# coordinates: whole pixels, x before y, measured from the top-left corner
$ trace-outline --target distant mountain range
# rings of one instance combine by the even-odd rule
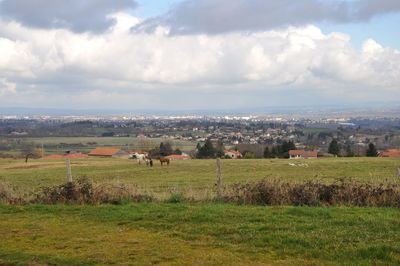
[[[20,116],[37,115],[62,116],[72,116],[95,115],[101,116],[116,115],[289,115],[302,116],[311,115],[328,115],[351,114],[355,115],[360,114],[373,116],[386,114],[391,115],[400,115],[400,104],[376,104],[367,107],[363,106],[299,106],[261,107],[230,109],[221,109],[185,110],[137,109],[133,110],[97,109],[68,109],[48,108],[4,107],[0,107],[0,115],[16,115]]]

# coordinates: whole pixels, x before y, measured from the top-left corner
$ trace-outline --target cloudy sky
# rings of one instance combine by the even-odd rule
[[[292,106],[328,106],[352,105],[363,106],[373,103],[393,104],[400,95],[400,0],[146,0],[0,0],[0,107],[33,107],[87,109],[155,109],[162,110],[217,109],[241,109],[251,107]]]

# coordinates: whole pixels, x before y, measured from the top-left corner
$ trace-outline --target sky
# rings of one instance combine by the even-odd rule
[[[264,107],[344,106],[395,105],[400,94],[400,0],[159,0],[0,0],[0,107],[125,110],[197,110],[240,109]]]

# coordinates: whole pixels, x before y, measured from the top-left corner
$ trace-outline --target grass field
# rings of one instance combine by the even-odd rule
[[[400,261],[400,210],[396,208],[310,207],[268,207],[224,204],[207,202],[191,204],[187,203],[170,204],[162,203],[128,203],[120,205],[0,205],[0,264],[33,265],[53,264],[60,265],[155,265],[367,265],[398,265]],[[137,164],[134,160],[91,158],[72,160],[73,177],[86,176],[97,183],[116,184],[120,183],[135,185],[160,198],[167,197],[173,192],[181,192],[200,198],[206,198],[214,192],[215,172],[215,160],[172,161],[170,166],[161,167],[157,162],[153,168]],[[400,160],[383,158],[332,158],[326,159],[292,161],[286,160],[222,160],[223,183],[227,184],[260,180],[265,177],[274,177],[293,182],[318,179],[329,183],[340,177],[352,178],[361,182],[398,182],[397,169],[400,165]],[[31,192],[43,186],[56,185],[65,182],[65,160],[32,160],[26,164],[21,160],[1,159],[0,164],[0,182],[15,186],[20,193]],[[292,162],[299,166],[289,166]]]
[[[126,149],[138,150],[146,148],[147,149],[152,148],[159,146],[160,142],[170,141],[174,147],[179,148],[182,150],[193,150],[196,146],[197,143],[188,141],[180,140],[174,140],[162,138],[144,138],[144,139],[133,137],[43,137],[39,138],[23,138],[28,142],[32,142],[39,147],[43,144],[46,152],[49,153],[61,153],[65,151],[65,143],[73,147],[74,143],[80,151],[88,151],[95,148],[99,146],[113,146],[121,148]]]
[[[51,263],[62,265],[118,264],[143,265],[273,265],[398,265],[400,261],[400,213],[398,209],[342,208],[312,208],[236,206],[224,204],[152,204],[130,204],[119,206],[66,206],[62,205],[48,206],[0,206],[0,232],[2,239],[0,246],[0,263],[12,263],[24,265],[33,262],[38,264]]]
[[[258,181],[265,177],[274,177],[293,182],[299,182],[307,180],[321,180],[325,182],[331,182],[340,177],[344,177],[366,182],[397,182],[397,167],[400,167],[400,160],[396,159],[382,158],[331,158],[326,159],[291,161],[282,159],[266,160],[222,160],[222,166],[223,184],[229,184],[240,182]],[[205,196],[201,193],[207,193],[214,187],[215,179],[215,160],[202,160],[174,161],[167,167],[161,167],[157,161],[154,167],[150,168],[143,165],[138,165],[135,160],[90,158],[72,160],[72,172],[75,177],[86,176],[95,182],[111,184],[120,183],[135,185],[144,190],[156,193],[176,191],[186,192],[190,191],[200,197]],[[4,160],[0,161],[0,181],[13,185],[23,192],[30,192],[43,186],[54,185],[64,183],[66,178],[65,161],[61,160],[46,160],[40,159],[31,161],[26,164],[23,160]],[[302,164],[307,164],[309,167],[295,166],[290,166],[289,163]]]

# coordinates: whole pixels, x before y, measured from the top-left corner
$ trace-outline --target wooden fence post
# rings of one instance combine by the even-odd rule
[[[219,158],[217,158],[216,163],[217,168],[216,169],[216,177],[217,193],[217,197],[220,198],[221,196],[221,187],[222,183],[221,176],[221,159]]]
[[[71,170],[70,159],[68,158],[66,159],[67,175],[67,181],[68,183],[72,183],[72,174]]]

